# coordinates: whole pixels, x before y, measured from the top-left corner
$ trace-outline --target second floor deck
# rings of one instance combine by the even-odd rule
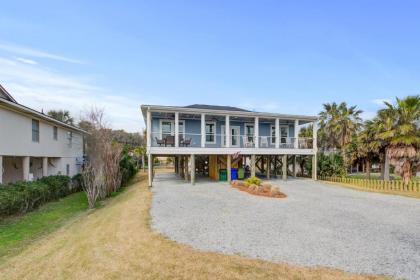
[[[292,153],[312,154],[316,148],[315,141],[312,137],[299,137],[299,131],[301,127],[315,122],[316,118],[312,117],[257,113],[248,111],[232,111],[208,110],[189,108],[186,112],[184,107],[156,108],[150,107],[142,108],[146,119],[147,127],[148,151],[154,153],[199,152],[208,153],[227,152],[270,153]]]

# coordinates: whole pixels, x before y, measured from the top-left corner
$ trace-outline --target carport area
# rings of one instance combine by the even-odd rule
[[[238,254],[268,260],[308,266],[327,266],[358,273],[383,274],[406,279],[420,279],[420,203],[418,199],[357,191],[303,179],[293,179],[286,181],[272,181],[289,197],[282,199],[278,199],[256,196],[231,188],[226,182],[203,181],[193,186],[180,179],[174,174],[157,173],[152,190],[154,194],[151,211],[153,229],[173,240],[190,245],[201,250],[222,252],[228,254]]]

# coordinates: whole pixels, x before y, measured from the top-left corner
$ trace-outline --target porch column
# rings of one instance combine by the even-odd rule
[[[317,122],[315,120],[313,123],[313,150],[316,154],[317,150],[317,130],[318,130],[317,126]]]
[[[259,117],[255,117],[254,129],[255,143],[254,141],[255,145],[255,148],[259,148]]]
[[[298,147],[298,139],[299,135],[298,135],[299,133],[298,128],[299,124],[299,120],[296,119],[295,121],[294,130],[294,134],[295,138],[294,139],[294,148],[297,149],[298,149],[299,145]]]
[[[191,163],[190,161],[191,167],[190,169],[191,173],[191,184],[194,185],[195,183],[195,174],[196,170],[195,165],[195,155],[193,154],[191,154]]]
[[[293,158],[293,177],[297,177],[297,168],[296,170],[297,162],[297,155],[294,155]]]
[[[275,121],[275,147],[277,150],[280,146],[280,126],[279,124],[280,122],[278,118],[276,118]]]
[[[203,114],[205,113],[201,114],[201,147],[203,148],[205,147],[206,137],[206,129],[205,118],[205,114]]]
[[[225,131],[226,143],[226,147],[229,148],[231,143],[229,142],[231,142],[230,131],[230,116],[228,115],[226,115],[225,124]]]
[[[256,161],[256,157],[254,153],[252,156],[251,154],[251,177],[254,177],[256,174],[256,165],[255,167]]]
[[[152,171],[153,173],[152,169],[153,163],[152,159],[154,158],[152,156],[149,152],[148,157],[148,186],[151,187],[152,187]]]
[[[282,160],[282,178],[283,180],[287,180],[287,155],[283,155]]]
[[[48,176],[48,157],[43,157],[42,160],[42,176],[44,177]]]
[[[30,166],[30,157],[27,156],[22,158],[23,175],[23,181],[27,181],[29,180]]]
[[[267,174],[267,178],[268,180],[270,179],[271,165],[271,156],[267,156],[267,172],[266,170]]]
[[[179,112],[175,112],[175,147],[179,147]]]
[[[151,113],[149,109],[148,108],[147,113],[146,127],[147,139],[147,148],[148,150],[151,146],[152,137],[151,126]]]
[[[4,183],[3,182],[3,158],[4,157],[0,156],[0,184]]]
[[[317,180],[317,154],[315,153],[312,158],[312,178],[313,180]]]
[[[229,153],[227,156],[227,180],[230,184],[231,180],[231,156]]]

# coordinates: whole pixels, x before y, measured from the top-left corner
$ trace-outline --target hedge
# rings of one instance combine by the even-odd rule
[[[0,217],[15,214],[20,214],[28,212],[50,201],[56,200],[75,192],[80,191],[80,185],[76,177],[74,180],[66,176],[50,176],[48,177],[44,177],[36,181],[28,182],[19,182],[11,184],[0,185]]]

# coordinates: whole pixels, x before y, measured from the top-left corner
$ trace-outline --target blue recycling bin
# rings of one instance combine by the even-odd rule
[[[231,180],[237,180],[238,178],[238,169],[236,168],[231,168]]]

